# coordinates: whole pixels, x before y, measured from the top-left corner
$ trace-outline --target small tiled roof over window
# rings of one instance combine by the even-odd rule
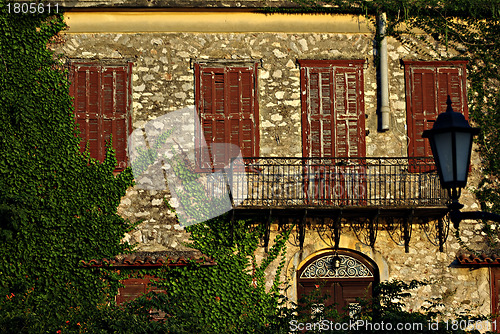
[[[496,254],[490,255],[483,254],[479,255],[467,254],[462,253],[457,255],[457,260],[461,265],[468,266],[500,266],[500,256],[494,255]]]
[[[193,261],[204,266],[209,266],[216,265],[216,261],[198,252],[182,251],[162,251],[160,252],[138,252],[130,254],[125,254],[119,255],[113,258],[95,259],[87,261],[81,261],[82,265],[86,267],[130,267],[131,269],[135,267],[150,267],[173,266],[187,266]]]

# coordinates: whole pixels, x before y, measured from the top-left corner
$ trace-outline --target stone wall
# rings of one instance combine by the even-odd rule
[[[262,61],[258,71],[260,134],[260,155],[301,157],[302,153],[300,91],[300,74],[296,59],[365,59],[364,80],[366,127],[369,132],[366,138],[366,151],[368,156],[407,156],[405,87],[404,74],[400,59],[432,59],[436,54],[420,54],[389,38],[390,131],[378,133],[376,61],[373,35],[368,33],[169,33],[69,33],[64,36],[66,42],[55,49],[71,60],[97,61],[102,59],[134,62],[132,79],[133,89],[133,130],[141,130],[149,122],[174,111],[194,105],[194,77],[193,62],[199,60],[221,59],[234,60],[254,59]],[[418,309],[425,300],[433,297],[442,298],[450,314],[471,309],[476,313],[487,314],[490,310],[489,286],[487,269],[470,270],[453,266],[455,255],[460,247],[451,232],[443,253],[429,243],[423,231],[416,229],[411,240],[409,253],[404,253],[404,247],[396,246],[384,231],[380,231],[374,250],[362,244],[345,228],[341,240],[341,247],[358,250],[376,261],[381,272],[381,280],[396,278],[407,281],[416,278],[433,280],[434,284],[421,289],[410,302],[409,308]],[[127,241],[138,244],[138,250],[148,251],[183,250],[188,249],[183,243],[189,238],[162,199],[170,200],[169,190],[135,188],[128,190],[119,208],[119,213],[132,221],[143,221],[135,231],[126,236]],[[306,257],[321,249],[328,248],[313,231],[308,231],[303,252],[293,245],[289,247],[287,255],[287,274],[293,287],[290,297],[295,298],[295,275],[290,275]],[[462,238],[476,246],[482,241],[480,225],[463,223]],[[468,209],[478,208],[473,196],[469,192],[462,197]],[[474,156],[473,178],[479,178],[478,158]],[[270,274],[277,266],[277,262],[270,267]]]
[[[274,33],[244,34],[190,33],[118,34],[66,34],[66,43],[57,50],[72,60],[91,60],[110,59],[118,61],[133,60],[133,108],[132,117],[134,130],[145,128],[146,123],[170,112],[194,105],[194,78],[193,61],[211,59],[258,59],[263,63],[258,71],[260,134],[260,156],[302,156],[300,93],[300,74],[296,59],[366,59],[364,78],[366,129],[370,131],[366,138],[366,156],[407,156],[406,115],[404,76],[399,60],[419,57],[417,53],[409,51],[397,41],[389,38],[389,77],[391,114],[390,119],[390,131],[378,132],[376,68],[372,34],[312,34],[308,33],[298,34]],[[147,227],[142,234],[138,232],[129,240],[139,242],[170,247],[169,236],[165,236],[165,225],[175,230],[176,225],[171,220],[172,216],[159,209],[164,207],[161,200],[164,194],[132,189],[121,204],[124,215],[133,220],[142,219]]]
[[[69,58],[91,60],[104,59],[133,60],[133,129],[141,128],[150,120],[165,114],[194,104],[194,73],[192,67],[192,61],[211,59],[252,59],[263,60],[258,74],[261,142],[260,156],[301,156],[300,74],[296,59],[367,59],[364,76],[366,127],[370,132],[367,138],[367,156],[406,156],[406,147],[404,74],[400,64],[400,59],[418,56],[408,51],[396,41],[389,40],[389,74],[391,113],[391,131],[383,133],[377,132],[377,88],[375,62],[373,46],[373,36],[368,34],[265,34],[178,34],[68,34],[61,51]]]

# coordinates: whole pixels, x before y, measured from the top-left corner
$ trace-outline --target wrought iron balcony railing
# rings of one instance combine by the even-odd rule
[[[225,171],[224,178],[207,175],[205,179],[207,192],[217,197],[230,190],[230,195],[235,207],[322,207],[327,206],[342,207],[347,206],[394,207],[445,206],[447,199],[446,191],[441,188],[438,176],[432,158],[411,158],[407,157],[395,158],[303,158],[287,157],[283,158],[267,157],[253,157],[234,161]]]

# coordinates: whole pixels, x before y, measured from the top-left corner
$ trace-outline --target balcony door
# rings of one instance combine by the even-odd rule
[[[348,312],[353,318],[360,308],[358,298],[371,298],[373,295],[373,288],[374,284],[378,283],[378,269],[374,263],[363,255],[347,250],[339,250],[338,253],[341,259],[340,268],[333,268],[333,260],[335,253],[331,252],[322,253],[306,262],[298,271],[297,275],[298,279],[297,288],[297,292],[298,300],[301,305],[308,305],[304,301],[312,301],[311,313],[315,313],[326,307],[333,307],[341,314]],[[315,298],[319,298],[318,303]]]
[[[317,202],[317,204],[346,205],[355,205],[366,198],[366,185],[364,173],[363,161],[358,159],[331,159],[335,158],[365,157],[365,121],[363,90],[363,66],[364,60],[298,60],[301,67],[302,136],[303,148],[303,156],[309,158],[304,169],[304,187],[308,202]]]

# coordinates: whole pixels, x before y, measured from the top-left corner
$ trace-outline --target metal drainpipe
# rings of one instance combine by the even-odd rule
[[[386,25],[386,13],[381,13],[379,16],[379,32],[380,40],[379,49],[380,55],[379,59],[380,81],[380,99],[381,97],[380,110],[381,119],[380,126],[380,131],[385,131],[389,130],[390,111],[389,102],[389,95],[388,72],[388,57],[387,50]]]

